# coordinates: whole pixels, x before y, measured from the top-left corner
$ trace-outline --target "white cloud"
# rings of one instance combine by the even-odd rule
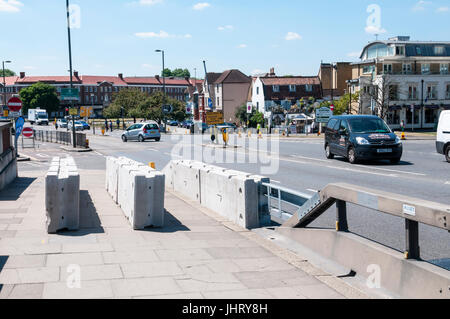
[[[259,69],[256,69],[252,71],[251,74],[252,76],[261,75],[259,74],[264,74],[265,72],[263,70]]]
[[[371,34],[382,34],[387,33],[387,30],[383,28],[375,26],[367,26],[365,29],[366,33]]]
[[[439,13],[443,13],[448,12],[450,11],[450,8],[448,7],[439,7],[436,11]]]
[[[288,32],[286,36],[285,35],[285,40],[289,41],[296,40],[301,40],[302,38],[302,36],[297,33],[293,32]]]
[[[189,39],[187,38],[192,38],[192,34],[178,35],[169,34],[168,32],[164,31],[161,30],[159,33],[153,32],[141,32],[135,33],[135,36],[141,38],[159,38],[163,39],[172,38],[184,38]]]
[[[148,6],[150,6],[161,3],[165,0],[140,0],[139,3],[141,5]]]
[[[18,12],[20,11],[20,7],[23,7],[23,3],[19,2],[21,1],[13,0],[0,0],[0,12]]]
[[[231,25],[226,25],[224,26],[219,26],[218,29],[220,31],[232,30],[235,28]]]
[[[203,3],[198,3],[193,6],[193,9],[196,10],[202,10],[207,8],[211,6],[210,3],[206,2],[201,2]]]
[[[35,70],[38,68],[34,66],[23,66],[23,69],[28,70]]]
[[[237,47],[240,48],[247,48],[247,44],[241,44]]]
[[[431,1],[427,1],[421,0],[417,2],[412,9],[412,10],[417,12],[418,11],[424,11],[428,5],[431,5],[432,3]]]
[[[151,32],[143,32],[135,33],[135,36],[142,38],[167,38],[172,37],[170,34],[164,31],[160,31],[159,33]]]

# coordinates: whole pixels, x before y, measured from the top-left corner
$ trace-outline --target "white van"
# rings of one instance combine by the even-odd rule
[[[437,133],[437,139],[436,144],[437,152],[446,156],[446,160],[450,163],[450,110],[442,111],[440,116],[438,128]]]

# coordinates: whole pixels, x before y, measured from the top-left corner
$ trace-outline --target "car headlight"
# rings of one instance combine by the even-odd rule
[[[402,144],[402,143],[401,139],[397,136],[395,140],[395,143],[398,144]]]
[[[370,144],[368,140],[362,137],[357,137],[356,140],[359,145],[368,145]]]

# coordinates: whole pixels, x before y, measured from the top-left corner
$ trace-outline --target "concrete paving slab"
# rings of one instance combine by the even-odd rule
[[[76,264],[81,266],[86,265],[99,265],[103,264],[103,259],[101,253],[97,252],[98,253],[79,253],[67,254],[47,255],[47,267],[58,266],[66,266]]]
[[[181,275],[184,273],[177,263],[173,262],[152,262],[150,263],[132,263],[122,264],[121,267],[125,278],[135,278],[164,277],[171,277]]]
[[[84,266],[80,266],[80,281],[106,280],[115,279],[120,279],[124,277],[119,265],[86,265]],[[61,267],[60,271],[61,271],[60,281],[66,281],[72,273],[72,271],[68,271],[67,267]]]
[[[267,291],[263,289],[247,289],[245,290],[219,291],[202,292],[206,299],[225,299],[252,300],[265,299],[265,300],[269,299],[273,299],[273,296]]]
[[[146,296],[168,294],[175,294],[183,292],[179,286],[178,286],[173,278],[161,277],[159,278],[149,278],[127,279],[115,280],[111,281],[112,288],[116,297],[131,297]]]
[[[66,282],[48,283],[44,284],[43,297],[45,299],[99,299],[110,298],[114,297],[110,281],[104,280],[99,281],[86,281],[82,282],[80,288],[69,288]]]
[[[214,258],[204,249],[174,249],[172,250],[157,250],[155,251],[159,258],[163,261],[173,261],[194,260],[209,260]]]
[[[118,252],[120,251],[106,252],[103,253],[103,259],[105,264],[118,264],[139,263],[144,263],[160,261],[156,254],[151,248],[150,246],[144,246],[141,251],[126,251]]]

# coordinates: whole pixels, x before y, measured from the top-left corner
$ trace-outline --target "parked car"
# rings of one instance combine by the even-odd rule
[[[57,122],[58,128],[67,128],[68,124],[67,120],[65,119],[58,119]]]
[[[194,126],[194,122],[190,120],[186,121],[185,122],[184,120],[183,125],[182,127],[188,129],[190,129],[193,124]]]
[[[168,125],[173,127],[174,126],[178,126],[179,124],[179,122],[175,120],[172,120],[168,122]]]
[[[75,131],[83,131],[84,129],[84,128],[83,124],[79,121],[75,121]],[[71,130],[73,129],[73,122],[71,121],[69,121],[68,125],[68,129]]]
[[[83,126],[83,130],[90,130],[90,126],[87,122],[83,121],[79,121]]]
[[[133,140],[136,140],[140,142],[144,142],[146,140],[150,140],[152,139],[159,142],[161,138],[160,128],[156,122],[152,121],[151,122],[147,122],[135,124],[129,127],[122,135],[122,141],[125,142]]]
[[[450,162],[450,111],[442,111],[440,117],[437,132],[436,148],[438,153],[445,155],[447,162]]]
[[[325,133],[325,150],[327,159],[333,159],[335,155],[346,157],[352,165],[361,160],[388,160],[395,165],[400,162],[403,151],[403,146],[401,140],[396,136],[382,119],[376,116],[367,116],[345,115],[343,116],[334,116],[329,121]]]

